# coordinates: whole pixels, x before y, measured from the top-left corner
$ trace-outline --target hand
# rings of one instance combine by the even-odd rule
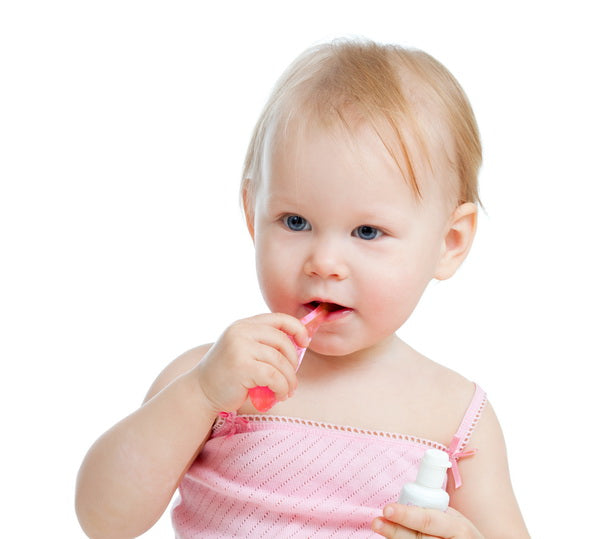
[[[300,346],[307,346],[309,341],[307,331],[300,321],[290,315],[278,313],[270,313],[256,316],[238,321],[229,326],[193,370],[198,374],[201,388],[216,412],[222,411],[229,412],[237,411],[247,398],[248,390],[256,386],[268,386],[275,394],[278,400],[284,400],[290,396],[297,387],[296,369],[298,361],[296,349],[290,337]]]
[[[393,503],[385,506],[383,512],[384,518],[378,517],[373,521],[372,528],[375,532],[389,539],[422,539],[432,538],[455,539],[483,539],[482,535],[469,520],[456,510],[450,508],[445,512],[433,509],[424,509],[420,507],[410,506]]]

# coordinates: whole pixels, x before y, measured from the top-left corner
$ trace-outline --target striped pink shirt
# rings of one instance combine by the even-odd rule
[[[301,419],[267,415],[236,416],[224,413],[216,422],[211,437],[182,480],[172,512],[173,525],[178,538],[272,537],[299,538],[350,538],[375,537],[369,526],[385,504],[396,500],[404,484],[415,480],[420,459],[429,447],[444,450],[450,454],[455,482],[460,485],[457,460],[472,453],[463,452],[486,403],[485,393],[476,385],[473,399],[456,434],[448,447],[436,442],[400,434],[366,430]]]

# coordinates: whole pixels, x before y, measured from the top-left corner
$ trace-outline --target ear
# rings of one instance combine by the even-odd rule
[[[477,223],[477,206],[473,203],[463,203],[455,210],[450,218],[445,236],[441,248],[441,254],[437,268],[434,277],[439,280],[444,280],[450,278],[456,271],[466,257],[472,244],[475,235]]]
[[[254,202],[253,197],[250,193],[250,180],[246,178],[243,180],[242,189],[242,200],[246,223],[249,232],[254,243]]]

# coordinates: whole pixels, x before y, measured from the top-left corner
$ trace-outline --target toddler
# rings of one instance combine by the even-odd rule
[[[529,537],[511,487],[502,431],[482,388],[418,353],[396,335],[417,304],[430,280],[450,278],[465,258],[475,235],[478,197],[477,177],[482,151],[471,106],[458,83],[442,65],[424,52],[363,41],[337,41],[312,48],[299,57],[280,79],[257,124],[247,154],[241,188],[247,226],[255,246],[258,282],[271,312],[231,323],[214,343],[188,351],[166,367],[153,384],[142,406],[99,438],[86,455],[78,477],[76,505],[82,528],[92,537],[134,537],[151,528],[180,489],[171,513],[176,537],[365,537],[518,538]],[[451,505],[447,512],[395,504],[404,484],[415,480],[419,461],[429,447],[447,451],[452,464],[446,485]],[[268,385],[278,400],[268,413],[258,413],[248,396],[250,388]],[[322,303],[328,312],[311,342],[300,319]],[[300,369],[295,345],[308,347]]]

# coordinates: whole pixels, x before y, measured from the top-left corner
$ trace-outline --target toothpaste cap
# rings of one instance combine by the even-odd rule
[[[421,461],[417,477],[417,483],[423,486],[437,489],[442,487],[446,474],[447,469],[451,467],[451,465],[448,454],[444,451],[436,449],[428,449],[425,453]]]

